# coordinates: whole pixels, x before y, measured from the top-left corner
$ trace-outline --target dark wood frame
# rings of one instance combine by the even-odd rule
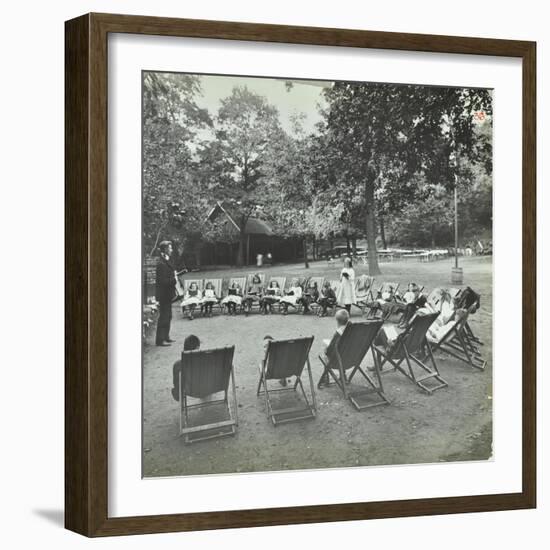
[[[88,536],[98,536],[320,522],[531,508],[536,506],[536,138],[536,46],[535,42],[319,28],[102,14],[88,14],[66,22],[65,33],[66,118],[65,153],[66,317],[65,396],[65,524],[67,528]],[[523,152],[522,156],[523,226],[523,335],[522,394],[523,400],[522,489],[520,493],[279,508],[114,518],[108,517],[107,423],[107,326],[107,268],[107,41],[108,33],[124,33],[318,45],[345,46],[399,50],[515,57],[523,60]]]

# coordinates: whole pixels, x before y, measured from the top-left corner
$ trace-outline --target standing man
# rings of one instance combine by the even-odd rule
[[[175,341],[169,338],[170,328],[172,314],[172,302],[175,295],[176,279],[176,274],[173,265],[169,262],[173,249],[170,241],[162,241],[159,246],[160,254],[160,259],[156,269],[156,299],[159,304],[159,315],[157,323],[156,342],[156,346],[168,346]]]

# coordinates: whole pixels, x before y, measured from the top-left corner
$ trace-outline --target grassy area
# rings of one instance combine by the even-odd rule
[[[262,339],[267,333],[276,338],[314,335],[315,339],[310,357],[316,383],[322,371],[318,356],[322,349],[322,339],[330,337],[334,331],[334,319],[291,314],[286,317],[275,315],[265,317],[258,315],[230,317],[218,315],[210,319],[185,320],[175,305],[171,336],[178,342],[169,348],[154,347],[150,341],[144,346],[143,365],[144,400],[143,439],[145,476],[157,476],[401,464],[487,459],[491,456],[492,430],[492,265],[490,257],[463,258],[464,283],[481,293],[481,309],[471,319],[472,329],[485,341],[484,354],[489,364],[484,372],[473,371],[465,365],[442,356],[438,358],[440,370],[450,386],[429,396],[421,392],[400,374],[389,371],[384,380],[386,392],[393,404],[357,413],[335,388],[317,391],[319,411],[315,420],[272,427],[267,417],[263,400],[256,397],[259,362],[262,356]],[[187,445],[178,436],[178,404],[170,395],[173,362],[178,359],[185,336],[192,333],[200,337],[204,348],[235,344],[235,365],[239,411],[239,431],[234,437]],[[453,259],[427,263],[405,261],[381,264],[382,274],[377,281],[392,280],[405,284],[413,280],[429,289],[439,286],[449,286]],[[341,265],[315,261],[307,271],[302,264],[269,267],[262,270],[268,275],[338,277]],[[255,271],[250,268],[200,272],[199,277],[226,277]],[[365,266],[356,266],[357,275],[366,272]]]

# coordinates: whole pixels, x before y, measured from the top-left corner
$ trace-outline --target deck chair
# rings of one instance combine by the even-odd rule
[[[480,302],[481,296],[469,287],[462,289],[452,289],[457,291],[455,297],[457,303],[457,307],[467,309],[470,315],[474,314],[480,307]],[[464,327],[464,333],[471,345],[475,347],[484,345],[480,338],[476,336],[467,321]]]
[[[324,377],[331,385],[330,378],[342,391],[345,399],[349,399],[355,408],[360,411],[371,407],[390,403],[384,392],[378,359],[372,346],[379,331],[383,324],[383,320],[371,320],[357,323],[348,323],[342,335],[335,335],[327,347],[327,356],[318,356],[324,368],[323,374],[319,382],[319,388]],[[361,365],[370,348],[371,348],[374,364],[375,380]],[[356,373],[360,373],[367,382],[367,386],[363,386],[359,389],[350,391],[347,386],[351,383]],[[369,397],[375,393],[378,397],[373,403]],[[345,376],[347,371],[351,371],[349,376]]]
[[[384,317],[385,320],[400,324],[403,320],[407,304],[404,298],[404,294],[395,294],[395,307],[392,308],[388,315]],[[417,300],[421,297],[425,287],[424,285],[418,287],[418,291]]]
[[[429,331],[427,337],[433,352],[440,351],[461,361],[478,370],[484,370],[488,362],[483,359],[482,355],[477,345],[469,338],[466,327],[468,321],[469,311],[462,309],[455,310],[454,318],[445,325],[445,332],[441,334],[439,338]]]
[[[304,277],[293,277],[286,280],[286,286],[282,288],[285,291],[289,289],[296,284],[302,288],[302,291],[306,278]],[[288,303],[288,307],[292,307],[294,311],[300,312],[302,308],[302,303],[296,303],[296,305]]]
[[[266,285],[266,277],[265,273],[254,272],[256,273],[251,273],[247,275],[245,288],[243,290],[243,297],[246,296],[247,291],[249,286],[250,286],[255,275],[258,275],[260,279],[260,284],[263,289]],[[259,300],[258,302],[253,302],[251,310],[255,307],[259,310],[260,306]],[[243,303],[244,306],[244,300]]]
[[[229,279],[228,285],[227,289],[231,288],[234,283],[237,283],[240,287],[244,295],[247,278],[248,277],[234,277]],[[220,301],[220,305],[223,311],[224,304],[223,306]]]
[[[257,389],[257,395],[264,394],[267,414],[274,425],[306,419],[315,418],[317,407],[309,355],[314,336],[302,338],[276,341],[269,341],[265,358],[260,365],[260,377]],[[276,393],[296,391],[299,385],[304,402],[299,406],[280,408],[275,408],[272,398],[273,394]],[[268,381],[285,379],[291,377],[296,377],[293,386],[274,389],[269,388]],[[301,377],[305,366],[307,366],[311,397],[311,404],[309,401],[302,382]]]
[[[384,311],[377,305],[376,300],[381,297],[384,292],[391,287],[393,288],[393,296],[389,303],[392,304],[396,304],[399,296],[399,291],[400,283],[384,281],[376,291],[376,295],[374,296],[374,300],[366,305],[366,319],[381,318],[386,321],[392,314],[394,310],[392,307],[387,306]]]
[[[286,285],[286,277],[274,276],[270,276],[269,281],[266,286],[265,289],[266,293],[272,281],[276,281],[278,283],[281,294],[282,295]],[[280,311],[280,306],[281,305],[277,304],[273,307],[278,307]]]
[[[352,305],[354,305],[360,309],[362,313],[364,313],[368,303],[374,302],[374,297],[372,291],[375,279],[376,278],[366,275],[360,275],[356,280],[355,287],[356,299],[356,303]]]
[[[208,350],[184,351],[182,355],[181,362],[182,367],[179,374],[180,398],[180,423],[179,434],[184,436],[185,443],[191,443],[235,434],[238,423],[237,414],[237,405],[233,364],[234,346]],[[202,415],[207,416],[203,410],[216,405],[223,405],[226,420],[209,421],[199,424],[190,422],[190,411],[200,410]],[[197,398],[201,399],[223,391],[223,399],[203,401],[193,404],[189,404],[189,399]],[[229,385],[231,379],[231,402],[229,398]]]
[[[408,326],[389,347],[384,345],[377,341],[373,346],[381,367],[388,362],[397,370],[406,376],[411,382],[430,394],[437,390],[448,386],[447,382],[441,377],[429,342],[426,337],[428,329],[439,315],[437,312],[424,315],[416,315]],[[428,386],[427,381],[434,381],[434,385]],[[427,364],[427,359],[430,359],[431,367]],[[428,353],[426,358],[423,354]],[[421,376],[416,375],[419,371]]]
[[[183,289],[183,293],[182,298],[183,299],[189,287],[192,283],[196,283],[200,291],[202,292],[204,287],[203,280],[201,279],[184,279],[182,282]],[[198,306],[197,311],[201,311],[202,313],[202,306]]]
[[[204,286],[205,288],[208,282],[213,284],[215,293],[218,298],[218,303],[214,305],[221,311],[223,310],[223,306],[221,304],[222,295],[223,279],[214,279],[210,278],[208,279],[204,279]],[[201,306],[201,312],[203,309]]]

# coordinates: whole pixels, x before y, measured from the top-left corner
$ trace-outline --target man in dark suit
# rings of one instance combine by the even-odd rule
[[[168,346],[175,340],[171,340],[169,334],[172,315],[172,302],[175,296],[176,278],[174,267],[169,261],[173,251],[171,242],[167,241],[162,241],[159,246],[160,254],[160,260],[156,267],[156,299],[159,304],[159,315],[157,323],[156,342],[156,346]]]

